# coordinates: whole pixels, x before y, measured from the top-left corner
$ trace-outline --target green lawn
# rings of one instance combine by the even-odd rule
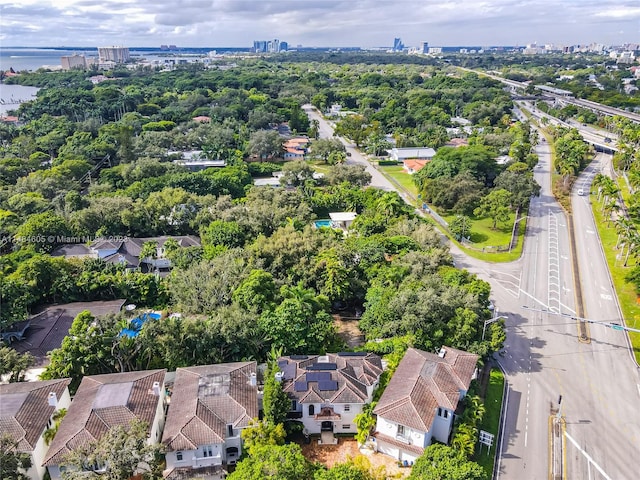
[[[520,221],[517,230],[518,242],[511,252],[505,251],[497,252],[497,247],[508,247],[510,241],[515,216],[512,214],[508,222],[493,229],[493,222],[490,218],[476,219],[472,218],[473,223],[471,239],[472,243],[471,248],[457,242],[451,237],[450,233],[435,222],[434,223],[438,228],[469,255],[475,258],[491,262],[507,262],[516,260],[521,256],[524,232],[526,227],[526,220]],[[401,165],[395,166],[378,166],[379,170],[387,177],[391,179],[403,190],[416,199],[418,193],[411,176],[404,171]],[[444,218],[448,223],[453,219],[454,215],[444,216]]]
[[[602,204],[598,202],[594,194],[592,197],[592,206],[597,227],[610,271],[624,318],[627,327],[640,329],[640,306],[638,303],[638,297],[632,284],[626,282],[624,278],[629,271],[631,267],[635,265],[633,261],[629,262],[630,266],[624,268],[622,259],[615,258],[619,254],[619,250],[615,250],[615,246],[617,242],[617,235],[612,224],[607,227],[606,220],[602,213]],[[629,335],[637,362],[640,362],[640,334],[629,332]]]
[[[407,173],[400,164],[396,166],[378,166],[379,170],[389,177],[396,181],[402,188],[415,198],[417,198],[418,193],[417,189],[412,180],[412,176]]]
[[[504,387],[504,378],[502,372],[498,369],[492,369],[484,401],[485,411],[480,429],[495,435],[494,440],[494,445],[489,449],[489,453],[487,456],[487,447],[483,444],[481,450],[475,456],[474,460],[484,468],[489,478],[492,478],[495,455],[496,450],[495,446],[498,439],[499,425],[501,417],[501,410]]]

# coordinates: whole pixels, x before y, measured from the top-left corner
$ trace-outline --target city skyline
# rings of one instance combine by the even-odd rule
[[[69,46],[84,44],[153,47],[163,44],[173,44],[183,47],[204,47],[214,45],[237,47],[251,46],[255,38],[286,38],[291,46],[297,45],[333,47],[344,46],[380,47],[390,45],[395,37],[400,37],[406,46],[417,46],[426,40],[431,45],[524,45],[529,43],[570,45],[592,43],[613,44],[636,43],[640,42],[640,7],[637,2],[609,0],[460,0],[402,0],[394,2],[383,2],[379,0],[254,1],[248,0],[189,0],[157,1],[150,5],[130,0],[50,0],[0,0],[0,43],[6,48],[13,46]]]

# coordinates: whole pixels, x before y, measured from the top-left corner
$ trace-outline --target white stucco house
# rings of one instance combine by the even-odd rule
[[[68,388],[70,379],[59,379],[44,381],[11,383],[0,385],[0,434],[7,434],[16,445],[16,451],[30,455],[32,466],[27,472],[23,472],[32,480],[42,480],[46,472],[46,468],[42,465],[49,447],[45,442],[43,434],[49,428],[53,426],[53,416],[55,412],[70,407],[71,399]]]
[[[308,434],[317,434],[324,431],[354,434],[358,431],[353,419],[361,412],[364,404],[371,402],[372,396],[383,370],[381,358],[376,354],[364,352],[342,352],[337,354],[317,355],[293,355],[277,360],[280,371],[279,379],[283,382],[284,391],[288,393],[292,403],[289,417],[301,421]]]
[[[378,416],[374,436],[377,451],[391,456],[400,461],[414,462],[434,440],[447,444],[451,433],[454,417],[459,401],[463,399],[476,372],[476,364],[480,356],[449,347],[442,347],[438,355],[413,348],[408,349],[373,412]]]
[[[200,478],[207,475],[213,478],[222,478],[228,465],[234,465],[242,453],[241,430],[249,425],[250,420],[258,417],[257,381],[256,362],[238,362],[231,363],[181,368],[177,368],[162,441],[166,448],[166,469],[163,476],[167,479],[178,478]]]
[[[61,479],[61,471],[65,470],[64,457],[71,451],[99,439],[112,428],[119,425],[126,426],[136,419],[143,421],[148,425],[148,444],[160,443],[164,422],[165,394],[164,380],[167,369],[96,375],[84,377],[52,442],[42,464],[47,467],[52,480]],[[100,469],[106,466],[95,466]]]
[[[341,229],[345,231],[349,230],[353,222],[357,216],[357,212],[330,212],[329,215],[331,222],[332,227]]]

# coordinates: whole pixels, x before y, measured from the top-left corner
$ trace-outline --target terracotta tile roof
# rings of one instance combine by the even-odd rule
[[[392,421],[425,432],[430,429],[438,407],[456,410],[460,396],[460,392],[468,390],[479,356],[449,347],[443,347],[444,357],[412,348],[408,349],[374,410],[374,413]]]
[[[428,163],[429,163],[429,160],[421,160],[409,159],[407,160],[403,160],[403,164],[406,169],[411,171],[416,172],[420,170]]]
[[[48,423],[56,408],[48,404],[49,392],[55,392],[59,400],[70,383],[69,379],[52,380],[33,382],[23,382],[0,385],[0,432],[9,434],[16,443],[18,451],[25,452],[32,452],[38,440],[48,426]]]
[[[84,377],[63,420],[43,462],[44,466],[59,465],[65,455],[79,446],[98,439],[112,427],[119,425],[126,425],[134,418],[144,421],[151,427],[155,417],[160,397],[153,394],[153,384],[158,381],[162,389],[166,369],[157,370],[109,374]]]
[[[182,368],[177,369],[171,400],[163,435],[162,441],[170,451],[194,449],[201,445],[221,443],[225,440],[227,425],[233,424],[236,429],[247,426],[250,419],[258,417],[257,387],[249,385],[251,376],[256,373],[256,362],[238,362],[232,363]]]
[[[365,403],[370,401],[367,388],[377,383],[383,370],[381,358],[377,354],[363,352],[354,354],[350,353],[327,354],[325,358],[328,370],[321,367],[320,356],[316,355],[297,355],[280,358],[278,363],[284,374],[284,389],[289,395],[300,403]],[[325,384],[325,382],[336,382],[331,384]]]

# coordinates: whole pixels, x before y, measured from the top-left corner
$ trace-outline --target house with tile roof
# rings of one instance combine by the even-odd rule
[[[403,169],[409,174],[412,175],[416,173],[426,166],[429,160],[406,159],[402,161],[403,165]]]
[[[198,474],[212,474],[223,471],[227,465],[235,464],[242,452],[240,431],[249,425],[250,420],[258,417],[257,376],[257,362],[237,362],[221,364],[180,368],[176,370],[175,378],[162,441],[166,448],[166,465],[165,478],[181,478],[181,475]]]
[[[336,354],[318,355],[293,355],[279,358],[278,363],[280,370],[277,378],[283,382],[283,389],[289,396],[292,402],[290,417],[300,420],[309,434],[316,434],[324,431],[353,434],[358,431],[353,419],[361,412],[363,405],[371,402],[374,391],[378,384],[383,368],[381,358],[376,354],[364,352],[341,352]]]
[[[164,422],[165,392],[164,380],[167,369],[96,375],[84,377],[42,463],[47,467],[52,480],[61,479],[61,467],[64,467],[64,457],[73,450],[101,438],[110,428],[120,425],[126,426],[136,419],[145,422],[148,426],[148,444],[158,443],[161,439]]]
[[[295,137],[287,140],[283,145],[284,151],[283,158],[286,160],[291,160],[304,159],[305,154],[307,153],[308,147],[310,140],[306,137]]]
[[[0,433],[7,434],[16,445],[16,451],[30,455],[32,466],[25,474],[33,480],[42,480],[46,472],[46,468],[42,466],[49,447],[44,441],[44,432],[53,425],[53,416],[55,412],[69,407],[72,402],[68,388],[70,379],[57,379],[45,381],[9,383],[0,385]]]
[[[171,267],[171,261],[165,257],[164,245],[170,239],[175,240],[180,248],[201,246],[200,239],[195,236],[187,235],[185,236],[162,236],[141,238],[123,237],[119,239],[98,239],[88,245],[79,243],[61,245],[52,252],[52,256],[63,256],[67,258],[99,258],[108,263],[124,264],[128,270],[133,270],[139,268],[144,272],[152,271],[167,272]],[[148,257],[140,258],[141,251],[146,242],[155,242],[157,250],[155,258]]]
[[[408,349],[373,411],[377,416],[376,430],[373,435],[377,451],[391,456],[401,461],[414,462],[434,440],[447,444],[452,430],[454,416],[459,403],[467,393],[471,380],[475,378],[476,364],[480,356],[445,346],[436,354],[412,348]]]

